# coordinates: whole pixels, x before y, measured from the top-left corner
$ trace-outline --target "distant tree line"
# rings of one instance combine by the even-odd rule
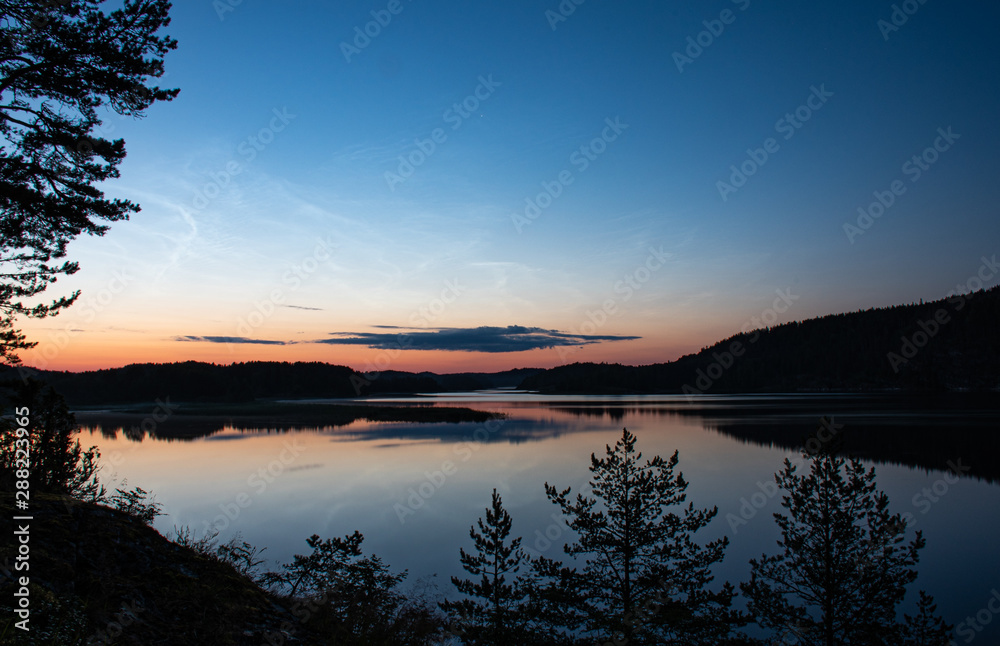
[[[445,375],[388,370],[364,374],[347,367],[318,362],[247,362],[224,365],[196,362],[134,364],[118,368],[72,373],[0,366],[0,378],[34,377],[55,387],[72,405],[141,403],[167,397],[183,402],[244,402],[268,398],[345,398],[385,394],[433,393],[517,386],[522,389],[556,393],[725,393],[886,390],[932,391],[1000,389],[1000,337],[995,332],[1000,310],[1000,287],[934,302],[882,308],[829,316],[741,333],[672,362],[639,366],[581,363],[546,370],[520,369],[496,373],[462,373]]]
[[[895,306],[820,317],[741,333],[672,362],[639,366],[581,363],[557,367],[526,378],[520,388],[555,393],[742,393],[761,392],[901,390],[926,391],[1000,389],[1000,335],[995,334],[1000,314],[1000,286],[933,302]]]
[[[348,367],[319,362],[241,362],[228,365],[188,361],[188,362],[132,364],[123,367],[81,372],[46,371],[23,367],[0,366],[0,378],[17,379],[33,378],[53,386],[73,405],[93,405],[143,403],[168,398],[175,402],[245,402],[268,398],[348,398],[384,394],[432,393],[448,391],[469,391],[515,385],[538,370],[521,369],[495,373],[464,373],[445,375],[396,371],[384,371],[377,373],[360,373]]]

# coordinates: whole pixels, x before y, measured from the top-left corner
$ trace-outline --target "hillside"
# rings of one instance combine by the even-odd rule
[[[296,619],[299,609],[285,606],[286,601],[267,592],[229,565],[172,542],[133,517],[115,509],[82,502],[64,503],[60,497],[44,494],[31,496],[30,559],[31,639],[9,625],[17,618],[9,606],[16,587],[11,576],[12,557],[0,569],[0,587],[3,591],[4,620],[0,623],[0,644],[96,644],[100,643],[177,645],[200,644],[259,645],[276,639],[285,644],[322,643]],[[3,532],[10,537],[15,528],[8,513],[0,523]],[[3,493],[4,509],[13,508],[13,494]]]
[[[1000,340],[997,333],[1000,316],[1000,287],[932,302],[897,306],[826,316],[736,335],[672,362],[640,366],[613,364],[573,364],[544,371],[524,379],[519,388],[549,393],[699,393],[901,390],[910,391],[1000,390]]]

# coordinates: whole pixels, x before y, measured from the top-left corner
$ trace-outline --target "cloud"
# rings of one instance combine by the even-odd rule
[[[641,338],[636,336],[572,334],[540,328],[519,326],[493,327],[482,326],[474,328],[443,328],[397,333],[362,333],[350,332],[332,333],[331,338],[313,341],[317,343],[340,345],[357,345],[380,349],[401,349],[499,353],[523,351],[564,346],[583,346],[607,341],[632,340]],[[378,326],[384,329],[402,329],[389,326]]]
[[[172,340],[183,342],[198,342],[221,343],[271,345],[289,345],[296,342],[286,341],[258,339],[252,339],[244,337],[214,336],[189,336],[175,336]]]
[[[378,349],[433,350],[465,352],[506,353],[567,346],[576,347],[611,341],[634,340],[641,338],[637,336],[574,334],[534,327],[515,326],[499,327],[484,326],[472,328],[447,328],[417,329],[386,325],[372,326],[386,330],[410,330],[398,332],[332,332],[329,338],[301,341],[270,340],[223,336],[175,336],[174,341],[220,343],[274,345],[287,345],[307,343],[333,345],[354,345]]]
[[[278,307],[283,307],[297,309],[301,310],[318,311],[323,311],[322,308],[310,307],[294,305],[287,304],[283,304]]]

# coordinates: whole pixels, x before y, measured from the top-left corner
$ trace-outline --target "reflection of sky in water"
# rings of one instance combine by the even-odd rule
[[[778,532],[770,514],[780,510],[780,495],[771,499],[734,532],[727,518],[740,517],[743,498],[749,501],[795,451],[742,442],[706,429],[704,418],[672,412],[677,398],[600,398],[610,410],[581,415],[575,405],[597,401],[593,398],[557,398],[555,405],[538,396],[505,403],[498,395],[472,407],[508,412],[511,418],[485,426],[476,424],[373,424],[361,421],[340,428],[284,433],[245,433],[230,428],[210,437],[187,442],[132,441],[84,433],[81,443],[100,445],[107,479],[117,477],[155,493],[167,514],[155,523],[162,534],[185,524],[199,532],[213,522],[224,528],[223,540],[239,531],[250,543],[267,548],[264,557],[283,562],[306,550],[305,538],[314,533],[326,537],[362,531],[366,553],[378,554],[395,569],[409,569],[412,578],[437,573],[441,591],[450,594],[449,575],[460,574],[458,546],[469,548],[468,528],[483,514],[493,488],[497,488],[514,520],[514,529],[530,552],[561,556],[558,544],[567,536],[553,515],[557,509],[544,497],[543,482],[579,490],[588,480],[589,455],[618,440],[623,425],[638,435],[638,448],[648,457],[680,451],[680,469],[689,483],[689,499],[697,506],[719,506],[719,516],[703,531],[705,540],[727,534],[732,542],[716,578],[737,582],[747,577],[749,559],[773,551]],[[911,512],[927,540],[913,592],[922,587],[934,595],[946,617],[955,624],[985,607],[994,589],[1000,588],[1000,562],[994,542],[1000,526],[1000,486],[966,477],[944,489],[943,472],[880,463],[877,467],[879,486],[889,495],[894,512]],[[411,500],[421,505],[400,522],[399,511]],[[940,499],[934,503],[920,492],[937,484]],[[1000,635],[1000,621],[995,621],[980,638]],[[474,397],[447,397],[451,401],[472,404]],[[445,469],[455,471],[436,489]],[[433,493],[426,501],[417,492],[422,488]]]

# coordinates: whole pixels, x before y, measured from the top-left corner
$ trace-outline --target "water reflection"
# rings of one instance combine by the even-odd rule
[[[717,573],[720,580],[741,581],[747,578],[749,560],[770,551],[778,537],[771,517],[781,506],[773,497],[758,503],[754,495],[795,452],[822,414],[844,424],[847,448],[878,464],[879,487],[888,494],[895,512],[908,513],[929,542],[921,557],[919,587],[934,593],[942,613],[955,624],[978,611],[1000,585],[1000,563],[994,545],[1000,525],[996,421],[1000,416],[994,401],[958,398],[947,402],[876,397],[712,397],[690,403],[683,397],[571,398],[489,394],[433,398],[435,406],[466,406],[508,414],[502,421],[425,424],[353,422],[346,424],[281,425],[194,420],[202,437],[183,442],[146,441],[104,425],[81,438],[82,445],[98,444],[106,461],[112,461],[107,474],[156,493],[169,516],[159,519],[157,529],[166,534],[176,526],[221,527],[224,540],[238,531],[273,561],[288,562],[309,535],[342,536],[356,529],[364,532],[367,548],[397,569],[409,568],[412,577],[437,574],[445,589],[449,575],[462,573],[456,554],[467,538],[469,525],[489,503],[492,488],[497,488],[514,519],[514,530],[532,555],[556,556],[569,536],[545,498],[543,484],[554,481],[578,490],[587,482],[591,454],[615,442],[625,425],[636,434],[646,455],[680,453],[680,469],[690,483],[689,500],[699,507],[719,506],[719,515],[706,532],[729,536],[732,546]],[[972,469],[947,479],[947,460],[958,460]],[[412,508],[413,513],[400,518],[397,505]],[[735,526],[726,521],[729,514],[747,521]]]
[[[588,430],[622,426],[627,419],[692,418],[705,428],[740,442],[796,450],[821,416],[831,416],[848,427],[843,439],[845,452],[883,464],[895,464],[931,470],[949,470],[949,463],[961,457],[969,475],[995,483],[1000,477],[1000,433],[996,424],[1000,416],[1000,397],[976,394],[937,395],[932,398],[839,395],[817,396],[707,396],[695,398],[676,396],[551,397],[507,391],[370,400],[374,402],[434,407],[476,404],[483,409],[510,415],[501,424],[474,438],[477,442],[520,442],[539,441]],[[86,430],[96,430],[109,440],[120,434],[138,443],[148,436],[160,440],[189,439],[226,433],[228,440],[242,434],[309,432],[336,434],[343,441],[429,438],[443,442],[466,441],[467,425],[459,423],[399,423],[357,424],[356,419],[327,425],[300,425],[293,421],[259,425],[252,418],[238,425],[207,416],[174,419],[172,427],[161,426],[154,435],[137,423],[121,424],[129,416],[118,413],[78,414]],[[594,424],[575,424],[573,419],[588,419]]]

